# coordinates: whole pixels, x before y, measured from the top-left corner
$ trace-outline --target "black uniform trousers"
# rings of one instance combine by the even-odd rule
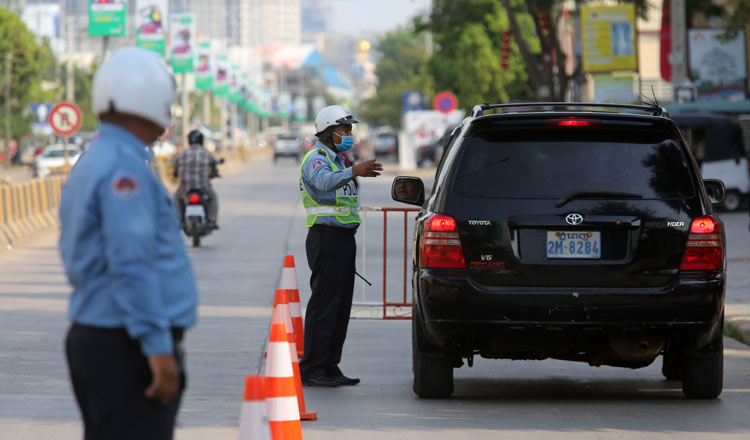
[[[340,372],[337,367],[341,360],[343,347],[345,341],[351,310],[354,285],[356,252],[355,229],[315,225],[309,229],[306,241],[307,260],[312,273],[310,281],[312,293],[306,309],[305,320],[305,333],[304,356],[300,362],[301,375],[306,378],[325,376],[335,376]]]
[[[146,398],[143,394],[150,384],[152,377],[147,358],[143,355],[138,341],[131,339],[125,329],[108,329],[72,324],[66,339],[66,355],[75,396],[82,414],[85,429],[84,440],[172,440],[174,425],[182,394],[182,390],[168,405]],[[175,355],[183,373],[183,390],[185,382],[182,351],[180,347],[181,331],[172,331],[175,345]]]

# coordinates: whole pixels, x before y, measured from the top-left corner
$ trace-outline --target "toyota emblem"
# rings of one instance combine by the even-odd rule
[[[566,216],[565,219],[566,222],[571,225],[578,225],[582,223],[583,221],[583,217],[581,214],[575,213],[571,213]]]

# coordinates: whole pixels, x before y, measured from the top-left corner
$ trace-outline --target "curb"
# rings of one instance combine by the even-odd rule
[[[750,318],[741,316],[730,316],[726,318],[724,332],[724,336],[730,337],[742,343],[750,345]]]

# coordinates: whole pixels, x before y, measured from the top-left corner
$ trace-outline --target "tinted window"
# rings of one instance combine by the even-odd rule
[[[678,142],[659,133],[631,134],[623,132],[586,132],[582,130],[550,130],[536,134],[529,140],[529,133],[515,133],[506,131],[482,130],[465,139],[452,191],[462,195],[490,198],[556,198],[576,192],[624,192],[637,194],[648,199],[667,199],[691,197],[694,193],[688,160]]]

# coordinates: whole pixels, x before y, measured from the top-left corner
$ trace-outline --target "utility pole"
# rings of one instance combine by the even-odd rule
[[[66,43],[67,63],[66,100],[71,103],[75,103],[74,75],[73,52],[73,33],[71,29],[72,22],[66,10],[64,15],[65,25]]]
[[[188,129],[190,117],[189,112],[189,94],[187,84],[187,73],[182,73],[182,98],[181,102],[182,108],[182,141],[187,142]]]
[[[203,114],[202,118],[204,126],[211,127],[211,107],[210,90],[203,90],[203,108],[202,112]]]
[[[7,156],[11,139],[11,131],[10,127],[11,117],[11,71],[12,55],[10,51],[7,51],[5,58],[5,131],[5,142],[3,147],[3,151],[6,155],[6,163],[7,161]]]
[[[672,65],[672,80],[674,87],[674,98],[677,103],[690,101],[694,100],[695,94],[695,88],[690,81],[687,73],[686,24],[685,0],[672,0],[670,9],[671,31],[671,40],[672,50],[669,58]]]

